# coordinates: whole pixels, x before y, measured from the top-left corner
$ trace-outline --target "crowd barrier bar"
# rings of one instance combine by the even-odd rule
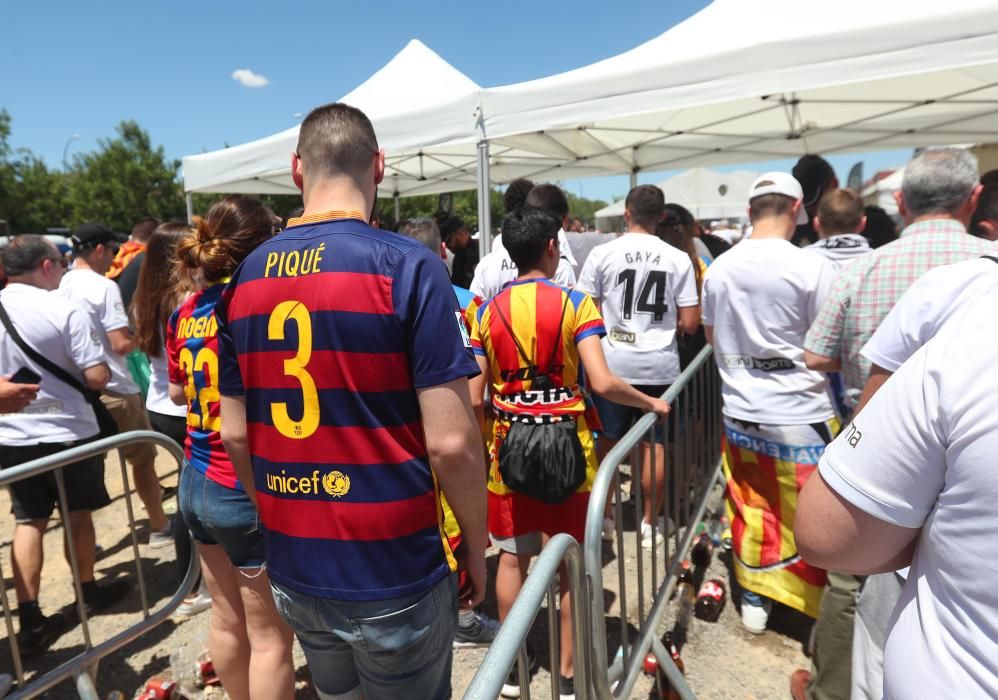
[[[62,467],[85,458],[101,455],[112,450],[118,451],[124,495],[143,614],[143,620],[95,646],[91,637],[75,553],[72,546],[67,545],[84,642],[84,651],[24,685],[24,670],[5,587],[0,583],[0,595],[18,688],[7,700],[19,700],[37,696],[70,677],[74,678],[79,696],[85,700],[99,700],[96,685],[97,665],[105,657],[119,650],[168,619],[194,587],[200,568],[196,549],[192,544],[192,555],[186,575],[172,598],[157,611],[150,612],[131,499],[132,491],[122,448],[139,443],[151,443],[165,449],[177,460],[178,470],[184,459],[183,451],[174,441],[157,432],[144,430],[123,433],[86,444],[0,471],[0,487],[38,475],[54,472],[59,498],[60,512],[65,515],[68,511]],[[62,516],[62,525],[68,542],[72,542],[72,526],[68,517]]]
[[[658,627],[665,616],[682,560],[693,542],[696,524],[703,519],[713,487],[720,475],[722,430],[720,382],[710,346],[704,347],[661,398],[671,404],[675,438],[671,446],[667,439],[655,442],[655,414],[645,414],[606,455],[594,480],[586,521],[584,557],[590,592],[592,633],[591,644],[594,689],[599,700],[629,697],[641,672],[644,658],[650,649],[676,693],[684,700],[695,700],[695,696],[659,638]],[[625,571],[622,493],[620,465],[629,459],[631,467],[631,490],[638,523],[642,519],[643,500],[656,493],[655,470],[650,471],[650,494],[645,494],[641,477],[641,443],[663,446],[666,456],[666,488],[663,515],[667,530],[674,521],[676,530],[664,533],[664,576],[659,580],[659,546],[642,549],[640,527],[636,527],[637,574],[636,591],[629,591]],[[612,665],[608,663],[607,630],[604,602],[602,522],[610,488],[615,496],[615,539],[618,569],[621,649]],[[646,616],[645,567],[649,558],[653,596]],[[637,618],[630,621],[629,592],[636,595]],[[628,626],[632,622],[639,629],[632,641]],[[653,537],[658,536],[658,520],[652,518]],[[674,548],[670,557],[670,539],[674,539]]]
[[[564,561],[570,587],[574,660],[575,697],[579,700],[593,699],[591,684],[592,673],[587,598],[587,588],[581,547],[574,538],[566,534],[558,534],[549,540],[537,560],[464,696],[464,700],[493,700],[498,697],[504,682],[515,660],[519,661],[518,666],[521,700],[530,700],[529,671],[526,655],[526,639],[546,595],[551,671],[551,698],[555,700],[559,698],[558,671],[560,664],[557,578],[560,566]]]

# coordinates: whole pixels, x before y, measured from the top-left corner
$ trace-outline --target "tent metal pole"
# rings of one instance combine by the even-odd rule
[[[194,193],[190,192],[185,193],[187,220],[187,224],[193,224],[193,194]]]
[[[632,189],[638,185],[637,177],[637,169],[632,169],[630,173],[629,180],[629,188]]]
[[[393,193],[394,209],[394,215],[396,226],[400,221],[400,195],[397,191]]]
[[[483,140],[478,143],[477,153],[478,199],[478,220],[480,257],[484,257],[491,249],[492,236],[490,202],[489,142]]]

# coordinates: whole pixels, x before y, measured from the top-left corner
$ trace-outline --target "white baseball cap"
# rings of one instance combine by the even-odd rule
[[[773,171],[763,174],[754,181],[749,190],[749,202],[756,197],[769,194],[780,194],[799,201],[803,200],[803,189],[799,182],[791,175],[785,172]],[[797,225],[807,224],[808,216],[803,204],[798,212]]]

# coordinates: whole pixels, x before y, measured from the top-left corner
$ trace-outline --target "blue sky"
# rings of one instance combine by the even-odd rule
[[[384,0],[369,4],[337,1],[292,3],[167,0],[87,2],[4,2],[4,47],[0,54],[0,106],[12,114],[12,145],[30,148],[52,167],[59,167],[68,140],[69,154],[92,149],[123,119],[136,119],[171,158],[233,145],[282,130],[296,123],[295,115],[347,93],[384,64],[412,38],[418,38],[479,84],[489,86],[536,78],[588,64],[624,51],[657,35],[707,5],[706,0],[634,0],[623,4],[586,0],[480,2]],[[567,181],[563,186],[576,194],[607,199],[627,192],[626,176]],[[850,165],[863,158],[868,173],[905,162],[907,151],[830,157],[843,182]],[[247,69],[268,80],[264,87],[248,88],[231,77],[237,69]],[[640,182],[658,182],[669,173],[642,173]],[[789,169],[792,162],[737,167]]]

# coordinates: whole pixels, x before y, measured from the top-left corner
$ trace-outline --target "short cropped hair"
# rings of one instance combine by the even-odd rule
[[[524,201],[524,206],[536,207],[549,212],[558,218],[560,222],[569,214],[569,203],[564,193],[558,186],[551,184],[542,184],[532,188]]]
[[[430,217],[422,217],[420,218],[408,219],[399,226],[398,233],[415,239],[421,242],[437,255],[441,253],[441,245],[442,241],[439,227],[436,221]]]
[[[630,213],[630,218],[633,224],[650,231],[654,229],[665,216],[665,199],[663,191],[657,185],[637,185],[631,189],[625,200],[625,210]]]
[[[41,235],[29,234],[23,234],[15,237],[4,247],[0,251],[0,261],[7,277],[13,277],[28,274],[40,266],[45,259],[53,259],[60,256],[55,246]]]
[[[552,212],[536,207],[526,205],[505,216],[502,225],[502,237],[503,243],[512,260],[519,270],[529,269],[538,263],[550,240],[556,239],[562,222]]]
[[[134,224],[130,233],[131,238],[139,242],[147,242],[161,222],[157,219],[153,217],[145,217]]]
[[[342,175],[357,177],[367,173],[379,148],[373,125],[365,114],[357,108],[341,103],[331,103],[312,110],[300,125],[297,154],[310,178],[323,179]]]
[[[966,149],[952,148],[934,148],[924,150],[913,156],[906,166],[903,175],[901,191],[908,214],[912,218],[937,213],[955,214],[969,198],[978,182],[978,165],[976,157]]]
[[[982,235],[982,231],[979,227],[980,223],[984,221],[990,221],[998,226],[998,185],[987,185],[983,187],[977,206],[970,223],[970,232],[976,235]]]
[[[529,194],[534,187],[534,183],[528,179],[522,178],[518,178],[510,182],[503,196],[504,208],[506,213],[511,213],[524,205]]]
[[[817,214],[823,234],[830,235],[859,232],[860,223],[864,215],[864,204],[859,194],[849,188],[843,188],[828,192],[821,199],[818,205]]]
[[[786,215],[790,213],[793,206],[798,200],[786,195],[775,193],[761,195],[753,198],[749,202],[749,218],[752,223],[761,219]]]

